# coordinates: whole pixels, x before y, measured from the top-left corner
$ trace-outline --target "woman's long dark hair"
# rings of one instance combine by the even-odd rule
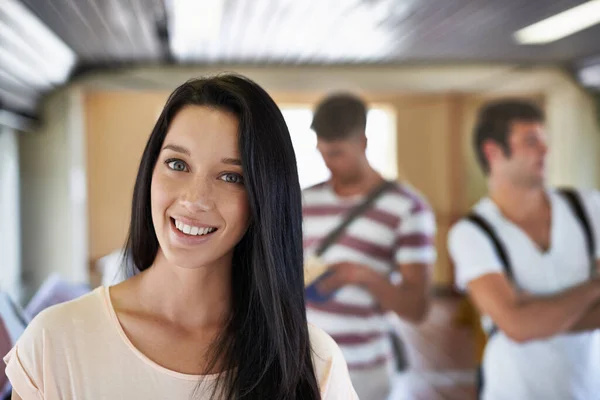
[[[151,134],[143,154],[134,189],[131,221],[126,253],[139,272],[149,268],[154,262],[159,246],[151,216],[151,182],[153,171],[171,121],[182,108],[191,105],[206,106],[232,113],[239,119],[239,145],[245,182],[251,213],[251,221],[248,231],[234,250],[232,270],[232,314],[229,326],[213,346],[213,367],[217,362],[230,372],[221,375],[219,386],[225,387],[226,399],[265,399],[308,400],[320,398],[319,391],[312,362],[303,291],[303,272],[301,195],[294,152],[288,130],[281,112],[270,96],[257,84],[246,78],[236,75],[229,74],[203,79],[191,80],[177,88],[170,96]]]

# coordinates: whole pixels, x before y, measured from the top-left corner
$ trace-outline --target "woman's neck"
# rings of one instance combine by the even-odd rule
[[[186,269],[170,264],[160,250],[153,265],[145,271],[137,276],[136,284],[140,303],[146,311],[165,319],[175,324],[194,329],[206,326],[225,325],[230,315],[231,307],[231,259],[221,261],[212,266],[203,267],[195,269]]]

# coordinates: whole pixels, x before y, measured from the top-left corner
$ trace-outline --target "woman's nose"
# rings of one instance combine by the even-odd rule
[[[215,203],[213,194],[214,194],[213,186],[211,183],[198,179],[192,181],[185,192],[180,203],[191,212],[197,212],[208,211],[214,208]]]

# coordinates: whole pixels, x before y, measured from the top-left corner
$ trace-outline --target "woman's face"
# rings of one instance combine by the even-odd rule
[[[244,184],[238,144],[238,121],[234,114],[203,106],[189,106],[182,109],[171,122],[152,176],[151,193],[151,211],[156,234],[163,254],[170,263],[185,268],[197,268],[231,261],[234,248],[248,229],[250,212],[247,194]]]

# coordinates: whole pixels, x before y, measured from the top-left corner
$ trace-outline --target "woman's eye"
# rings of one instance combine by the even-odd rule
[[[223,174],[220,179],[228,183],[238,184],[242,184],[243,182],[243,178],[241,175],[234,173],[226,173],[228,174]]]
[[[167,166],[174,171],[183,172],[187,170],[186,164],[183,161],[179,160],[168,160],[167,162]]]

